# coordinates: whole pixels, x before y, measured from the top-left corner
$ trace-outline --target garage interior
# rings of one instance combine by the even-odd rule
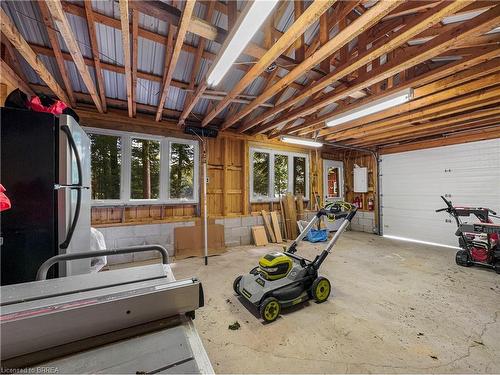
[[[208,0],[80,0],[20,1],[6,0],[1,2],[1,149],[0,208],[1,256],[0,349],[2,372],[87,373],[500,373],[500,5],[497,1],[371,0]]]

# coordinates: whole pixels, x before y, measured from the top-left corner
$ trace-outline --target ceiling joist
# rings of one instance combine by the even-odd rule
[[[101,101],[96,89],[94,82],[87,68],[85,63],[77,41],[70,26],[67,18],[62,8],[60,0],[47,1],[46,3],[49,10],[52,15],[52,18],[73,59],[75,66],[95,104],[98,111],[102,113],[103,109]]]
[[[240,80],[236,84],[225,99],[218,104],[203,120],[202,125],[205,126],[219,113],[229,104],[229,102],[245,89],[258,76],[286,50],[325,12],[336,0],[316,0],[308,7],[276,42],[257,63],[253,65],[249,72]]]
[[[415,18],[398,32],[394,37],[387,41],[382,42],[368,50],[360,54],[355,58],[347,62],[325,77],[315,84],[307,88],[298,95],[270,111],[253,120],[248,126],[254,126],[260,121],[278,113],[283,110],[298,103],[302,100],[317,92],[320,92],[341,78],[352,73],[396,48],[429,27],[437,23],[446,16],[452,14],[466,6],[469,3],[465,2],[444,2]],[[280,125],[282,118],[281,117],[259,130],[259,133]],[[282,121],[290,121],[296,118],[300,115],[298,110],[284,117]],[[374,75],[374,69],[371,69],[370,76]],[[364,81],[364,75],[358,79]],[[297,113],[296,117],[293,116]]]
[[[177,33],[173,50],[170,61],[165,61],[165,64],[168,64],[168,68],[162,84],[161,95],[159,101],[156,117],[156,121],[160,121],[162,116],[162,112],[168,92],[175,67],[180,54],[186,33],[188,30],[188,26],[190,23],[195,4],[195,0],[187,0],[185,3],[185,7],[181,18]]]
[[[244,117],[251,113],[260,103],[264,102],[280,91],[301,76],[307,71],[333,53],[358,35],[368,29],[401,3],[400,1],[381,0],[355,21],[331,39],[314,53],[297,66],[289,73],[262,94],[249,105],[224,122],[222,130],[229,128]],[[254,126],[252,121],[251,125],[247,124],[239,128],[240,133]]]
[[[0,7],[0,20],[2,32],[14,47],[32,68],[47,85],[58,98],[66,103],[71,103],[71,102],[65,91],[61,88],[55,79],[39,59],[36,54],[19,32],[5,12]]]

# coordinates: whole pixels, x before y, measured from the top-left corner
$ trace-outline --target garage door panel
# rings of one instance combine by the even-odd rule
[[[443,215],[437,214],[432,218],[423,210],[419,212],[414,210],[396,210],[383,208],[385,213],[383,218],[384,228],[384,234],[407,238],[417,240],[438,243],[451,246],[457,246],[457,237],[446,235],[448,233],[455,233],[456,227],[454,223],[446,222],[447,215]],[[433,228],[432,232],[427,228]]]
[[[380,167],[381,175],[382,230],[384,234],[424,241],[456,246],[457,240],[455,235],[456,225],[453,219],[446,213],[434,213],[437,209],[445,206],[439,195],[448,195],[455,205],[474,206],[484,206],[500,211],[500,139],[387,155],[383,156]]]

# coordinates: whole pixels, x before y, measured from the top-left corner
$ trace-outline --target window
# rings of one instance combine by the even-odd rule
[[[192,200],[194,197],[194,159],[195,151],[193,145],[178,143],[170,143],[170,162],[169,166],[170,170],[170,198],[175,199],[183,199]]]
[[[293,157],[293,169],[294,173],[293,184],[294,182],[293,188],[293,192],[295,196],[301,194],[305,197],[306,173],[306,157]]]
[[[284,194],[288,191],[288,155],[282,155],[276,154],[274,161],[274,197],[279,197]]]
[[[90,134],[89,136],[91,143],[91,177],[92,199],[103,199],[107,200],[112,199],[120,199],[120,195],[121,147],[121,138],[116,136],[95,134]]]
[[[110,131],[101,129],[86,129],[91,141],[91,151],[92,197],[94,205],[159,203],[197,203],[199,195],[199,149],[197,141],[123,132]]]
[[[280,196],[284,195],[288,192],[295,194],[302,194],[307,200],[308,194],[308,156],[304,154],[264,149],[250,148],[250,155],[251,201],[261,201],[278,200]]]
[[[269,154],[261,152],[255,152],[253,155],[253,192],[256,197],[269,197],[269,192]]]
[[[160,142],[151,140],[144,139],[132,138],[131,143],[131,199],[158,199],[160,188]]]
[[[340,180],[340,171],[339,167],[328,167],[327,174],[327,189],[326,198],[339,198],[340,196],[340,188],[339,184]]]

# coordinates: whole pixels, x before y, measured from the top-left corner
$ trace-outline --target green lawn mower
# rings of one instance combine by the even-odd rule
[[[319,211],[289,247],[283,252],[276,251],[267,254],[259,260],[259,266],[252,269],[249,274],[240,276],[234,280],[233,287],[236,294],[245,298],[257,308],[263,320],[267,322],[271,322],[277,319],[282,309],[312,299],[319,303],[326,301],[330,295],[331,287],[328,279],[318,275],[318,271],[324,261],[343,232],[356,214],[357,207],[345,202],[334,202]],[[297,246],[323,215],[333,219],[345,219],[324,250],[311,261],[295,254],[297,250]]]

